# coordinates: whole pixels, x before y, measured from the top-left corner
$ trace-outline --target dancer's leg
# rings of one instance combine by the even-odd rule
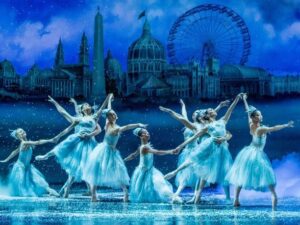
[[[223,185],[224,193],[225,191],[226,200],[230,200],[230,189],[229,185]]]
[[[164,176],[165,179],[168,180],[175,176],[176,176],[176,174],[180,171],[184,169],[190,165],[191,165],[192,162],[190,160],[186,160],[185,162],[180,165],[177,169],[169,173]]]
[[[201,195],[206,183],[206,180],[202,179],[201,179],[199,187],[196,189],[195,194],[194,204],[198,204],[199,203],[201,199]]]
[[[277,196],[274,185],[270,185],[269,188],[272,195],[272,208],[275,209],[276,209],[278,200],[277,197]]]
[[[63,192],[63,197],[66,198],[68,198],[69,194],[69,191],[74,181],[74,177],[73,177],[69,175],[68,179],[64,185],[61,189],[60,191],[60,195],[62,195]]]
[[[35,157],[35,160],[39,161],[44,160],[46,160],[51,157],[55,155],[54,152],[54,150],[50,151],[47,153],[43,155],[39,155]]]
[[[242,187],[241,186],[237,186],[235,192],[234,202],[233,206],[235,207],[239,207],[240,206],[239,197]]]
[[[192,198],[188,201],[187,202],[187,203],[191,204],[189,203],[194,203],[195,197],[197,193],[197,189],[199,189],[200,183],[200,178],[198,179],[197,180],[196,184],[194,188],[194,193]]]
[[[47,191],[51,197],[52,196],[59,197],[60,195],[53,189],[49,187],[48,186]]]
[[[91,189],[91,200],[92,202],[96,202],[99,201],[97,197],[97,186],[93,185],[89,186],[91,187],[90,191]]]
[[[128,190],[128,189],[126,185],[122,185],[122,189],[124,194],[123,200],[124,202],[128,202],[129,201]]]

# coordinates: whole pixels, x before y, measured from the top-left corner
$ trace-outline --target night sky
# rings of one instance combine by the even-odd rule
[[[81,36],[83,31],[87,33],[90,50],[92,56],[94,18],[98,4],[104,19],[104,30],[105,56],[107,50],[111,49],[113,56],[119,60],[125,71],[126,65],[127,50],[130,44],[140,36],[143,22],[137,19],[140,12],[147,8],[149,22],[152,27],[152,34],[165,45],[169,31],[176,18],[188,10],[200,4],[209,3],[222,4],[236,11],[245,21],[250,31],[252,42],[251,55],[247,65],[262,67],[274,72],[300,72],[300,0],[256,0],[210,1],[180,0],[108,0],[97,1],[93,0],[7,0],[3,0],[0,4],[0,44],[0,60],[7,59],[12,61],[18,73],[23,74],[36,62],[41,68],[52,67],[58,41],[61,36],[63,43],[66,63],[76,63],[78,59],[78,54]]]

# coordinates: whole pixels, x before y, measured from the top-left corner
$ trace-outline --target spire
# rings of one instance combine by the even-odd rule
[[[147,17],[146,17],[143,27],[143,31],[142,36],[145,36],[143,37],[147,36],[151,36],[151,28],[149,23]]]
[[[81,42],[79,54],[79,60],[80,64],[89,65],[88,47],[88,43],[87,38],[85,34],[85,32],[83,32],[81,40]]]
[[[95,17],[94,32],[94,36],[93,65],[92,86],[92,96],[95,100],[95,98],[100,99],[105,97],[106,93],[105,85],[104,68],[104,58],[103,54],[104,54],[103,32],[103,20],[102,16],[100,12],[100,8],[98,6],[97,11],[97,13]]]
[[[55,60],[55,67],[56,67],[60,66],[64,64],[64,54],[62,42],[61,38],[60,37],[59,42],[57,48]]]

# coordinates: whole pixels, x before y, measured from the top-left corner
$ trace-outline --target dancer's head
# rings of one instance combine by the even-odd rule
[[[17,129],[11,131],[10,135],[17,140],[24,140],[26,139],[26,135],[27,135],[25,131],[21,128],[17,128]]]
[[[192,117],[193,121],[198,123],[202,123],[204,122],[203,119],[205,111],[206,110],[201,109],[199,110],[197,110],[193,112]]]
[[[263,117],[260,111],[256,108],[252,106],[249,106],[249,108],[248,113],[253,123],[259,123],[263,121]]]
[[[147,142],[150,140],[150,135],[148,131],[144,128],[137,128],[133,130],[133,134],[141,139],[142,141]]]
[[[82,115],[86,116],[87,115],[91,115],[92,113],[92,106],[91,108],[90,104],[86,103],[83,103],[80,108],[80,110],[82,114]]]
[[[106,118],[109,122],[109,123],[113,123],[116,122],[117,118],[118,120],[118,117],[115,111],[111,109],[104,109],[102,112],[102,116]]]
[[[211,120],[215,120],[217,116],[217,112],[212,108],[208,108],[208,110],[207,108],[204,114],[204,118],[203,116],[204,119],[209,121]]]

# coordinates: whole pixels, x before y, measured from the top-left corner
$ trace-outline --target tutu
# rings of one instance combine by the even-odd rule
[[[266,135],[259,137],[254,135],[252,142],[249,146],[244,147],[237,156],[233,165],[226,177],[226,178],[232,185],[239,186],[245,189],[251,189],[261,191],[266,191],[269,185],[276,185],[276,180],[275,175],[270,162],[267,156],[263,151],[266,141]]]
[[[39,197],[48,192],[47,190],[49,186],[44,177],[30,162],[32,155],[32,148],[28,148],[30,149],[20,151],[18,160],[13,166],[12,170],[10,171],[9,178],[9,191],[11,196],[32,197]]]
[[[232,165],[233,160],[228,148],[228,142],[222,142],[221,144],[217,144],[214,139],[214,137],[222,137],[226,135],[226,129],[224,120],[221,119],[212,123],[208,127],[208,132],[210,137],[204,139],[195,149],[191,155],[190,161],[192,161],[194,169],[201,178],[207,181],[207,183],[218,183],[224,185],[228,185],[228,182],[226,182],[225,177]]]
[[[153,154],[151,153],[144,154],[140,152],[140,162],[138,167],[136,167],[131,180],[130,191],[129,197],[131,202],[147,202],[145,203],[154,202],[171,202],[173,195],[173,191],[172,186],[169,182],[165,180],[163,175],[160,171],[153,167]]]
[[[89,155],[88,159],[88,163],[84,172],[83,179],[87,182],[92,185],[108,187],[115,188],[120,188],[124,185],[128,186],[130,181],[128,174],[127,169],[121,156],[119,152],[115,147],[118,141],[120,134],[116,135],[106,134],[102,143],[98,144],[91,154]]]
[[[70,176],[74,177],[75,181],[82,181],[83,172],[89,154],[90,154],[97,144],[97,143],[94,137],[87,139],[82,139],[80,136],[81,133],[90,133],[94,131],[96,127],[96,123],[93,117],[89,117],[85,118],[83,116],[80,122],[75,128],[75,133],[70,135],[64,140],[56,146],[53,150],[57,160],[61,166]]]
[[[187,167],[179,172],[176,176],[175,182],[176,186],[183,185],[186,187],[189,187],[194,188],[199,178],[193,167]],[[181,154],[179,155],[178,162],[177,166],[179,167],[185,160],[189,158],[191,154],[199,143],[206,138],[205,135],[204,137],[200,137],[199,140],[195,140],[187,145],[185,147]],[[187,128],[184,131],[184,139],[186,140],[190,138],[194,135],[194,132]]]

